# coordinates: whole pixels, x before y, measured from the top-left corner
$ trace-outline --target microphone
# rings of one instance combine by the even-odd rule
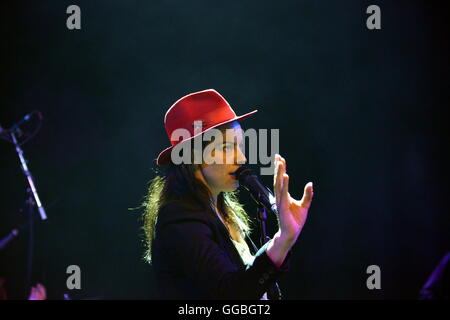
[[[240,184],[251,193],[252,198],[259,204],[263,206],[268,210],[272,212],[278,216],[278,212],[276,204],[276,199],[268,188],[262,185],[255,173],[249,168],[241,166],[233,175],[238,179]]]
[[[18,129],[22,124],[30,119],[32,115],[36,113],[38,114],[40,119],[42,119],[42,115],[41,113],[37,111],[34,111],[26,115],[20,120],[13,125],[8,131],[14,131]]]

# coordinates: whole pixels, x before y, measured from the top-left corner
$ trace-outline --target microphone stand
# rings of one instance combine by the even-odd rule
[[[29,170],[27,165],[27,161],[23,155],[23,151],[17,141],[14,131],[12,131],[9,133],[13,142],[15,149],[18,154],[21,165],[22,170],[26,177],[31,191],[34,199],[33,205],[34,203],[37,207],[42,220],[46,220],[47,218],[46,212],[40,200],[37,190],[35,186],[34,180]]]
[[[36,204],[33,198],[32,192],[31,192],[30,188],[27,188],[28,198],[26,201],[28,208],[28,241],[27,264],[27,278],[26,276],[27,282],[27,288],[31,288],[32,274],[33,269],[34,247],[34,207]]]
[[[30,288],[33,274],[34,245],[34,208],[37,207],[41,220],[45,221],[47,217],[45,209],[40,200],[34,181],[33,177],[27,166],[27,161],[24,157],[23,152],[17,140],[14,130],[10,130],[9,134],[11,138],[11,141],[14,145],[20,161],[22,171],[26,177],[29,186],[27,189],[28,199],[27,197],[26,203],[28,207],[28,230],[29,234],[28,241],[27,264],[27,277],[26,282],[27,288]]]
[[[258,215],[257,215],[260,226],[260,232],[261,230],[260,239],[261,246],[263,246],[269,239],[267,236],[267,230],[266,223],[267,217],[266,208],[258,202]]]
[[[259,221],[260,229],[261,235],[260,233],[260,238],[261,246],[264,246],[270,239],[267,235],[267,228],[266,224],[267,216],[266,208],[262,205],[260,201],[258,201],[257,200],[258,206],[258,212],[257,216]],[[281,300],[281,293],[278,285],[275,281],[275,284],[269,288],[267,292],[267,296],[269,300]],[[257,195],[260,196],[260,194]],[[259,200],[259,196],[258,199]]]
[[[271,194],[269,189],[267,187],[268,192],[263,189],[265,188],[256,178],[250,179],[247,178],[254,175],[250,169],[241,166],[234,174],[239,180],[241,185],[250,192],[251,196],[258,206],[258,210],[257,217],[259,221],[260,229],[260,238],[261,248],[271,239],[267,235],[267,228],[266,224],[267,216],[267,211],[273,211],[275,215],[278,215],[277,209],[275,204],[275,200]],[[267,296],[269,300],[281,300],[281,293],[277,283],[275,281],[274,284],[267,289]],[[268,280],[268,274],[263,274],[264,278]],[[265,204],[270,209],[266,209]],[[254,250],[257,250],[256,246]]]

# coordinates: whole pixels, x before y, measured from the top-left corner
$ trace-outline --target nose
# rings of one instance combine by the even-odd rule
[[[239,164],[245,164],[247,161],[247,159],[242,151],[240,147],[236,148],[238,149],[236,157],[236,163]]]

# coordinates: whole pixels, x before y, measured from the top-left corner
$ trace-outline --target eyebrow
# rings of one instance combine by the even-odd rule
[[[221,142],[223,143],[219,146],[224,146],[228,144],[234,145],[234,146],[238,145],[243,147],[244,145],[244,144],[242,141],[241,143],[233,142],[227,141],[229,142]]]

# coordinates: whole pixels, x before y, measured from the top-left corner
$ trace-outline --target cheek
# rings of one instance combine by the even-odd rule
[[[208,163],[211,164],[215,164],[219,165],[221,164],[230,163],[227,161],[229,161],[227,153],[222,150],[219,148],[217,149],[213,149],[211,153],[204,155],[204,159],[207,159]]]
[[[206,181],[209,185],[216,185],[217,183],[218,177],[218,173],[215,165],[208,165],[202,169],[203,174]]]
[[[203,174],[207,183],[211,185],[218,186],[224,183],[227,178],[229,178],[226,167],[222,165],[209,165],[203,169]]]

